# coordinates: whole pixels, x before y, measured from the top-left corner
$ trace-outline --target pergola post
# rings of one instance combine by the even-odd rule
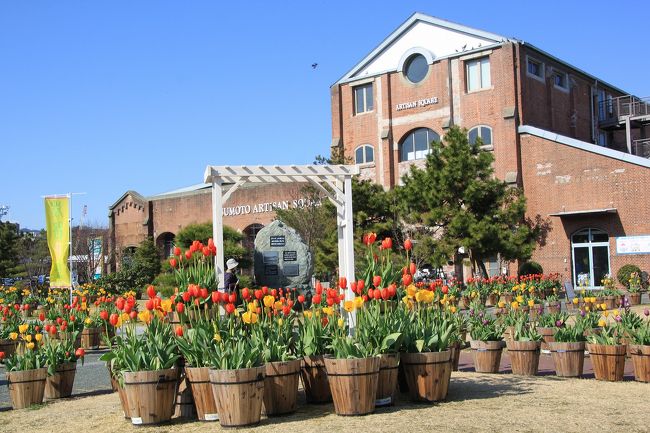
[[[344,250],[343,258],[344,256],[345,267],[341,270],[344,274],[347,280],[349,286],[355,279],[354,237],[353,207],[352,204],[352,187],[351,176],[345,176],[343,188],[344,196],[344,216],[343,237],[344,242],[343,246]],[[356,313],[354,312],[348,317],[351,334],[356,326]],[[345,300],[354,300],[355,294],[348,288],[345,289]]]
[[[224,261],[223,226],[223,197],[222,184],[221,180],[217,178],[213,178],[212,183],[212,208],[213,230],[213,239],[217,248],[217,253],[215,259],[215,269],[218,288],[223,288],[224,278]]]

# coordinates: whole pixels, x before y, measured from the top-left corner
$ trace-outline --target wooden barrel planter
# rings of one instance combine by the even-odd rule
[[[178,369],[169,369],[150,371],[124,372],[124,386],[131,422],[135,425],[142,425],[157,424],[170,421],[174,413],[176,396],[178,384]]]
[[[604,302],[606,306],[607,309],[610,310],[617,308],[617,301],[618,297],[614,296],[605,296],[604,298]]]
[[[6,372],[10,397],[13,409],[23,409],[35,404],[39,404],[43,402],[47,372],[47,368],[34,369],[21,371]]]
[[[586,347],[593,365],[594,375],[597,380],[608,381],[623,381],[625,362],[627,350],[627,345],[607,345],[587,343]]]
[[[514,297],[515,296],[511,293],[503,293],[500,298],[500,301],[503,301],[506,305],[510,305]]]
[[[5,353],[5,358],[9,358],[10,357],[15,353],[17,346],[17,341],[16,341],[9,339],[0,339],[0,351]]]
[[[508,340],[506,343],[511,362],[512,373],[516,375],[531,376],[535,376],[538,372],[540,353],[540,342],[534,341],[522,341]]]
[[[631,306],[638,305],[640,305],[641,301],[641,294],[640,292],[637,292],[633,293],[629,293],[628,295],[628,299]]]
[[[537,332],[542,336],[541,349],[542,350],[549,350],[548,343],[551,342],[555,341],[554,335],[555,331],[555,328],[549,327],[537,327]]]
[[[555,367],[556,375],[560,377],[579,377],[583,374],[585,342],[581,341],[582,342],[552,342],[548,343],[549,349],[550,350]]]
[[[641,382],[650,382],[650,346],[646,345],[630,345],[630,353],[633,363],[635,380]]]
[[[275,416],[289,414],[295,412],[297,408],[297,401],[299,380],[301,368],[301,359],[282,362],[271,362],[265,364],[265,378],[263,400],[264,413],[268,416]]]
[[[487,297],[485,304],[487,306],[493,306],[497,305],[499,296],[495,293],[490,293]]]
[[[456,342],[450,345],[451,357],[451,365],[452,371],[458,371],[459,367],[459,362],[460,354],[462,350],[461,344],[460,342]]]
[[[194,400],[192,390],[187,379],[186,375],[182,375],[178,385],[175,401],[175,409],[172,418],[177,419],[190,420],[197,419],[197,412],[195,408]]]
[[[510,340],[512,340],[514,336],[514,326],[506,326],[502,335],[502,337],[505,341]]]
[[[47,377],[44,395],[45,399],[47,400],[70,397],[71,396],[76,372],[76,362],[67,362],[62,364],[56,369],[55,374]]]
[[[95,349],[99,348],[101,341],[101,328],[97,327],[85,327],[81,333],[81,347],[85,349]]]
[[[70,332],[66,331],[67,332],[57,331],[57,336],[59,340],[70,340],[72,335]],[[81,333],[79,333],[73,343],[73,348],[77,349],[81,347]]]
[[[210,382],[209,367],[190,367],[186,366],[185,371],[186,377],[189,382],[192,392],[198,420],[203,421],[218,421],[219,418],[215,399]]]
[[[503,348],[505,345],[504,341],[485,341],[471,340],[470,343],[476,372],[485,373],[498,373],[499,371],[501,357]]]
[[[374,412],[380,364],[380,359],[376,357],[367,357],[369,358],[347,359],[325,358],[325,363],[335,409],[336,415],[351,416],[365,415]]]
[[[458,306],[461,310],[465,310],[469,308],[470,302],[470,300],[468,296],[461,296]]]
[[[306,396],[307,402],[316,404],[332,402],[332,397],[324,361],[323,356],[306,356],[302,358],[301,369],[301,377]]]
[[[378,407],[389,406],[394,404],[395,394],[397,390],[398,376],[400,358],[399,353],[379,354],[380,363],[377,390],[375,400],[375,406]]]
[[[220,424],[224,427],[239,427],[255,425],[260,422],[264,388],[264,378],[265,366],[232,370],[222,370],[210,369],[209,374],[212,390],[216,403]]]
[[[548,313],[552,314],[556,314],[560,312],[561,310],[561,305],[559,301],[553,301],[548,303],[547,308]]]
[[[446,398],[451,375],[451,350],[439,352],[403,353],[401,359],[401,365],[403,365],[405,374],[409,389],[409,395],[411,400],[415,402],[434,402],[443,400]]]
[[[540,304],[534,304],[531,308],[530,306],[529,319],[532,321],[536,320],[538,317],[544,313],[544,305]]]

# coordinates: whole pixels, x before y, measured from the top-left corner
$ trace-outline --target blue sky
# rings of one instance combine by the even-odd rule
[[[650,58],[643,52],[650,7],[640,1],[542,2],[501,1],[434,2],[405,0],[389,2],[329,2],[103,1],[67,1],[45,2],[9,1],[0,2],[0,145],[3,175],[0,203],[11,207],[9,218],[31,229],[45,226],[41,195],[73,191],[87,193],[73,200],[73,216],[78,222],[84,205],[88,207],[87,221],[107,225],[107,208],[128,189],[149,195],[201,182],[205,165],[274,164],[310,164],[316,154],[328,154],[331,137],[329,87],[415,11],[527,41],[637,96],[650,96]]]

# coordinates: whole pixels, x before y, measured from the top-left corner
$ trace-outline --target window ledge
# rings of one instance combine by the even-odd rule
[[[469,91],[466,92],[467,95],[472,94],[488,91],[494,90],[494,85],[492,85],[492,86]]]
[[[567,87],[557,86],[559,85],[554,84],[554,88],[565,93],[569,93],[569,88]]]
[[[359,113],[354,113],[352,117],[356,117],[363,116],[369,114],[374,113],[374,110],[368,110],[370,111],[366,111]]]
[[[480,148],[481,150],[486,151],[492,151],[494,150],[494,146],[490,144],[491,145],[481,145]]]
[[[360,169],[371,168],[375,167],[375,162],[373,161],[374,162],[361,163],[357,163],[357,164]]]

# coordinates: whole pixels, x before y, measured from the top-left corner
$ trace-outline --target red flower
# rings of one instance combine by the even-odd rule
[[[412,241],[409,239],[407,239],[404,243],[404,249],[408,251],[410,251],[412,248]]]
[[[169,261],[169,263],[172,268],[176,268],[178,263],[177,264],[177,260],[175,258],[171,258]]]
[[[321,305],[320,304],[322,300],[322,296],[320,295],[315,295],[313,298],[313,304],[317,305]]]
[[[45,320],[45,314],[41,312],[39,315],[39,319],[41,322]]]
[[[365,280],[361,279],[357,281],[357,287],[358,293],[361,293],[365,287]]]
[[[271,295],[275,298],[277,298],[277,291],[276,289],[272,289],[271,291]]]
[[[269,291],[269,290],[267,286],[263,286],[262,289],[263,295],[267,295]]]
[[[381,289],[381,294],[380,292],[381,297],[383,300],[387,300],[389,296],[388,294],[388,290],[385,288],[383,289]]]
[[[192,252],[191,250],[187,250],[186,252],[185,250],[185,255],[186,259],[190,260],[192,256]]]
[[[209,297],[209,293],[207,289],[208,288],[202,288],[199,290],[199,294],[201,298],[206,299]]]
[[[234,304],[230,303],[228,303],[227,305],[226,303],[225,309],[227,313],[227,314],[231,314],[235,311],[235,307]]]
[[[137,317],[137,311],[134,310],[129,313],[129,316],[131,320],[135,320]]]
[[[350,283],[350,290],[354,293],[358,292],[357,291],[357,283],[358,282],[354,281]]]
[[[330,297],[327,297],[326,302],[330,308],[335,303],[334,299]]]
[[[264,296],[263,291],[258,289],[259,290],[255,290],[254,295],[257,300],[261,300],[263,297]]]
[[[181,297],[185,303],[189,301],[191,296],[189,292],[187,291],[182,293]]]
[[[388,296],[389,298],[393,298],[396,294],[396,288],[395,284],[390,284],[388,288]]]
[[[289,315],[291,311],[291,307],[287,305],[286,305],[282,307],[282,311],[285,316],[287,316]]]
[[[121,297],[117,297],[119,298],[115,301],[115,304],[118,310],[122,311],[124,309],[125,305],[125,299]]]
[[[83,358],[85,355],[85,350],[82,348],[78,348],[75,352],[75,356],[78,358]]]
[[[407,286],[411,284],[412,280],[412,276],[409,274],[404,274],[402,277],[402,282],[404,286]]]
[[[217,291],[213,291],[211,294],[211,298],[213,303],[216,304],[218,304],[220,300],[220,293]]]
[[[173,255],[174,254],[176,256],[180,256],[181,254],[181,249],[178,247],[174,247]]]
[[[150,311],[154,309],[154,303],[152,299],[150,299],[145,302],[145,308]]]
[[[250,294],[250,290],[247,288],[243,288],[242,291],[242,296],[245,300],[249,300],[251,295]]]
[[[367,294],[369,298],[373,298],[374,296],[374,289],[369,289]]]
[[[99,315],[100,315],[100,318],[105,321],[108,320],[109,316],[109,315],[108,311],[104,310],[102,310]]]
[[[153,285],[149,285],[147,288],[147,294],[150,299],[155,297],[156,295],[156,291]]]
[[[176,309],[177,313],[181,314],[183,313],[185,308],[185,304],[181,302],[180,302],[176,304]],[[218,295],[218,292],[214,292],[217,293]]]
[[[345,277],[340,277],[339,280],[339,285],[340,289],[346,289],[347,287],[347,278]]]
[[[409,266],[409,271],[411,275],[414,275],[416,273],[417,269],[416,264],[412,262],[411,262]]]
[[[0,360],[4,359],[5,357],[5,353],[4,351],[0,351]]]
[[[323,289],[322,285],[320,281],[318,281],[315,286],[315,290],[318,295],[322,294],[323,290]]]
[[[376,288],[382,287],[381,286],[382,277],[377,275],[373,277],[373,286]]]
[[[441,290],[443,294],[447,294],[448,292],[448,286],[444,285],[443,285]]]
[[[175,330],[175,334],[179,337],[182,337],[184,332],[182,326],[177,326]]]
[[[228,297],[228,302],[234,304],[236,302],[237,298],[237,294],[235,293],[230,293]]]
[[[378,289],[374,291],[373,296],[375,300],[377,300],[381,299],[382,295],[380,290]]]
[[[116,326],[118,322],[119,317],[118,314],[114,313],[112,314],[111,314],[109,318],[109,322],[112,326]]]
[[[301,304],[303,304],[305,300],[305,296],[303,295],[299,295],[297,299]]]
[[[61,325],[61,324],[63,320],[61,317],[57,317],[56,320],[57,324]]]

